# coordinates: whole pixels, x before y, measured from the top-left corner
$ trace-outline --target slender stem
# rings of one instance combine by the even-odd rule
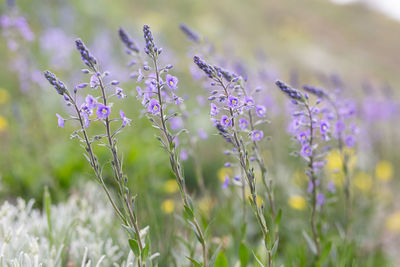
[[[312,230],[313,238],[314,241],[316,246],[317,252],[317,257],[319,257],[321,252],[320,245],[320,243],[315,221],[316,211],[317,198],[316,189],[317,191],[316,184],[316,178],[314,170],[314,161],[313,152],[309,158],[309,162],[308,167],[310,172],[311,180],[313,186],[312,195],[312,212],[310,222]],[[314,140],[313,137],[313,124],[312,113],[308,105],[308,103],[304,103],[307,110],[309,118],[310,128],[310,136],[309,145],[310,149],[312,149]]]
[[[161,129],[168,143],[169,147],[167,148],[170,155],[170,161],[172,169],[175,175],[181,192],[181,196],[185,206],[190,207],[191,206],[186,189],[185,182],[181,170],[179,160],[177,156],[175,145],[173,143],[174,141],[166,126],[166,123],[164,115],[163,104],[161,93],[161,89],[160,78],[156,56],[152,53],[152,58],[156,76],[157,88],[157,94],[160,107],[160,118],[162,129]],[[207,247],[203,232],[195,216],[191,219],[194,225],[199,236],[202,247],[203,263],[205,267],[208,267]],[[173,147],[173,150],[170,148]]]
[[[120,166],[120,161],[116,151],[115,142],[113,142],[112,136],[110,128],[110,121],[107,116],[105,120],[105,125],[108,143],[113,157],[113,162],[114,172],[116,176],[118,183],[120,191],[121,196],[124,200],[127,208],[129,217],[132,224],[135,230],[137,240],[140,252],[140,257],[138,257],[138,262],[139,266],[145,267],[145,262],[142,262],[142,252],[144,248],[140,235],[140,229],[137,223],[136,217],[134,214],[133,208],[131,204],[131,197],[129,193],[130,192],[126,192],[127,197],[123,197],[124,192],[122,190],[123,179],[123,175]],[[101,89],[103,102],[104,105],[107,106],[107,98],[104,85],[101,76],[97,75],[99,81],[99,85]],[[98,73],[96,69],[97,74]]]
[[[237,131],[235,127],[235,119],[233,109],[229,107],[229,111],[232,119],[232,125],[234,142],[233,144],[236,148],[238,150],[239,160],[241,166],[246,175],[247,181],[250,189],[251,197],[250,199],[254,207],[256,217],[261,229],[263,234],[264,244],[268,254],[268,266],[272,266],[272,259],[269,247],[268,248],[269,243],[268,228],[265,222],[262,217],[260,209],[257,203],[257,199],[256,186],[254,174],[247,163],[248,162],[247,157],[247,152],[243,144],[239,140]],[[224,90],[227,97],[228,93],[227,86],[223,82],[221,78],[216,80]]]

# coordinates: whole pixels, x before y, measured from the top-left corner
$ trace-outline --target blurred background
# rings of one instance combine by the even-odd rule
[[[0,76],[0,201],[13,200],[17,197],[34,198],[40,208],[44,185],[48,187],[55,202],[64,201],[85,182],[93,179],[92,171],[82,155],[82,147],[68,137],[75,127],[69,124],[63,129],[57,127],[56,113],[67,114],[63,102],[42,76],[42,71],[50,69],[71,88],[88,78],[79,71],[84,67],[74,46],[74,40],[79,37],[85,42],[105,70],[109,70],[113,78],[120,80],[129,98],[118,104],[132,120],[132,126],[122,133],[119,141],[132,191],[138,193],[138,207],[142,220],[151,227],[155,245],[163,252],[172,249],[174,224],[158,224],[153,222],[172,222],[175,218],[170,213],[180,208],[179,199],[167,158],[154,138],[154,130],[146,119],[140,116],[140,104],[134,97],[135,81],[129,79],[128,59],[117,35],[118,28],[123,26],[143,48],[142,25],[150,24],[157,43],[164,48],[163,61],[174,65],[174,75],[179,77],[180,94],[185,96],[191,111],[195,114],[187,128],[195,134],[200,130],[209,137],[204,140],[200,138],[196,152],[202,164],[206,187],[211,194],[202,196],[196,183],[193,159],[189,157],[184,166],[189,189],[198,199],[203,218],[215,221],[213,230],[222,238],[229,235],[231,228],[218,227],[218,222],[226,222],[235,208],[235,193],[221,187],[227,171],[224,167],[223,145],[208,118],[207,92],[191,77],[193,46],[179,29],[180,23],[185,23],[205,39],[223,64],[240,71],[249,78],[250,86],[263,88],[262,102],[266,105],[271,122],[263,131],[272,138],[263,145],[264,155],[272,177],[276,183],[278,204],[291,210],[283,218],[293,222],[285,227],[297,229],[301,236],[301,225],[290,219],[298,218],[304,208],[289,201],[291,196],[301,194],[306,186],[300,159],[290,156],[295,147],[286,131],[289,116],[285,114],[286,102],[274,85],[274,79],[281,78],[297,88],[306,83],[324,87],[340,86],[348,97],[356,100],[359,132],[353,174],[355,178],[354,193],[362,218],[357,231],[364,233],[364,253],[385,251],[395,259],[399,251],[398,239],[400,231],[399,173],[400,151],[399,127],[400,45],[400,5],[397,1],[301,0],[260,1],[255,0],[185,1],[74,0],[6,1],[1,2],[1,25],[0,58],[2,66]],[[99,150],[100,158],[108,156],[107,151]],[[333,159],[326,167],[335,168]],[[283,235],[283,242],[289,242],[290,238]],[[11,23],[6,17],[18,18]]]

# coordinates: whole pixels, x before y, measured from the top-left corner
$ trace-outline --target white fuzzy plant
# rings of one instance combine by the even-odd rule
[[[80,266],[84,267],[99,266],[112,266],[121,267],[136,266],[135,257],[127,246],[121,247],[116,244],[125,244],[125,240],[119,230],[112,233],[116,228],[112,208],[103,199],[95,198],[100,194],[96,185],[90,183],[82,187],[82,192],[72,194],[67,202],[51,206],[49,193],[45,192],[44,211],[33,208],[34,200],[27,201],[18,198],[15,205],[5,201],[0,207],[0,266],[20,267],[59,266]]]

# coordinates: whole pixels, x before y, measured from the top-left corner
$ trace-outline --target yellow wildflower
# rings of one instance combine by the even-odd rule
[[[342,168],[342,161],[340,153],[338,150],[333,150],[328,153],[326,157],[327,162],[326,167],[329,171],[340,171]]]
[[[162,210],[165,214],[169,214],[173,212],[175,208],[175,204],[173,200],[169,199],[166,200],[162,202],[161,207]]]
[[[296,210],[304,210],[306,207],[306,201],[304,197],[298,195],[294,195],[289,198],[288,203],[290,207]]]
[[[377,179],[381,180],[382,181],[388,181],[392,179],[393,173],[393,165],[388,161],[381,161],[377,164],[375,172]]]
[[[221,182],[224,182],[227,175],[228,176],[232,176],[233,174],[232,170],[229,168],[223,168],[219,169],[218,173],[218,177]]]
[[[178,192],[179,188],[179,187],[175,179],[171,179],[167,180],[164,184],[164,188],[163,186],[165,192],[169,194],[172,194]]]
[[[2,88],[0,88],[0,104],[4,104],[5,103],[9,100],[10,96],[7,90],[6,90]]]
[[[0,132],[7,130],[8,126],[8,122],[5,118],[0,115]]]
[[[385,224],[387,228],[388,229],[393,232],[400,232],[400,211],[398,211],[390,215],[386,218],[386,220]]]

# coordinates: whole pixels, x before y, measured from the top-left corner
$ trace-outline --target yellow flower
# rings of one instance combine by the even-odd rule
[[[162,211],[166,214],[169,214],[173,212],[175,208],[175,205],[173,200],[169,199],[168,199],[164,201],[163,201],[161,205],[161,207]]]
[[[0,104],[4,104],[5,103],[9,100],[10,96],[7,90],[6,90],[2,88],[0,88]]]
[[[341,156],[338,150],[334,150],[330,152],[329,152],[326,157],[327,162],[326,167],[329,171],[340,171],[342,167],[342,161]]]
[[[288,203],[291,208],[298,210],[304,210],[306,207],[306,201],[302,196],[296,195],[294,195],[289,198]]]
[[[0,132],[7,130],[8,126],[8,122],[4,117],[0,116]]]
[[[386,218],[386,220],[385,224],[387,228],[388,229],[393,232],[400,232],[400,211],[398,211],[390,215]]]
[[[208,197],[203,197],[198,203],[199,210],[206,214],[208,214],[213,207],[212,199]]]
[[[178,192],[179,188],[179,187],[175,179],[169,179],[171,180],[167,180],[164,184],[164,188],[163,186],[165,192],[169,194],[172,194]]]
[[[221,182],[224,182],[227,175],[228,176],[232,176],[233,173],[231,169],[229,168],[223,168],[219,169],[218,173],[218,177]]]
[[[393,165],[388,161],[381,161],[377,164],[375,172],[377,179],[381,180],[382,181],[388,181],[392,179],[393,173]]]
[[[373,183],[373,181],[371,175],[368,174],[363,172],[360,172],[356,174],[354,178],[354,185],[361,191],[365,193],[369,192],[371,190]]]

